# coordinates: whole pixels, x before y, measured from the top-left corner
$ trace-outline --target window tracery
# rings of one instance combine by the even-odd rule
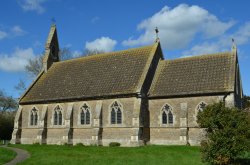
[[[81,110],[80,117],[81,125],[85,125],[90,124],[90,108],[85,102],[84,105],[80,108]]]
[[[170,105],[167,104],[163,107],[162,112],[162,124],[173,124],[173,116],[172,109]]]
[[[111,124],[122,124],[122,105],[116,101],[111,105],[111,115],[110,115],[111,117],[110,122],[111,120]]]

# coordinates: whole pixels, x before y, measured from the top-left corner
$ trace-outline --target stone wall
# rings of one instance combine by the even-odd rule
[[[22,108],[20,117],[22,118],[21,123],[21,143],[26,144],[38,143],[55,144],[63,144],[67,143],[72,144],[82,143],[86,145],[96,144],[99,145],[107,145],[111,142],[118,142],[125,146],[137,145],[141,144],[139,134],[141,125],[140,123],[141,99],[133,97],[131,98],[108,99],[102,100],[83,101],[64,103],[43,104],[29,105],[21,105]],[[122,106],[122,124],[111,124],[111,118],[110,114],[111,110],[110,105],[116,101]],[[90,108],[90,124],[81,125],[80,120],[80,115],[81,111],[80,108],[86,103]],[[54,125],[54,108],[60,106],[62,113],[62,125]],[[37,108],[38,114],[38,124],[34,126],[30,124],[30,114],[33,107]]]
[[[150,126],[150,144],[169,144],[182,145],[188,143],[192,145],[199,145],[200,141],[204,137],[204,133],[203,129],[199,128],[196,121],[196,117],[198,112],[197,107],[201,102],[208,104],[212,104],[223,100],[223,96],[205,96],[203,97],[192,97],[180,98],[158,99],[153,99],[149,100]],[[162,108],[167,104],[172,107],[173,120],[173,124],[162,124]]]
[[[28,105],[20,105],[15,121],[15,127],[12,138],[12,143],[16,143],[31,144],[35,143],[56,144],[73,144],[82,143],[85,145],[102,145],[107,146],[111,142],[119,142],[123,146],[137,146],[142,145],[145,143],[151,144],[180,145],[184,145],[188,143],[192,145],[199,145],[200,141],[204,138],[204,130],[198,127],[196,120],[196,117],[198,112],[197,108],[200,103],[211,104],[221,101],[226,97],[221,95],[219,96],[187,97],[183,98],[154,99],[136,98],[137,97],[112,99],[59,103]],[[111,105],[116,101],[121,104],[122,114],[122,124],[111,124]],[[162,109],[166,104],[170,105],[173,116],[173,123],[162,124]],[[90,109],[90,124],[82,125],[80,119],[81,107],[86,104]],[[62,125],[54,125],[54,110],[58,105],[62,111]],[[38,124],[33,127],[30,123],[30,111],[35,107],[38,111]],[[234,96],[228,95],[226,99],[227,104],[233,104],[233,100],[229,100]]]

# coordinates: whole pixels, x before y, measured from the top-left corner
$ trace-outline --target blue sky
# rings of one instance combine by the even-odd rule
[[[2,0],[0,8],[0,88],[10,95],[17,98],[19,94],[14,88],[21,78],[29,85],[31,78],[25,74],[24,69],[28,59],[34,58],[43,52],[51,23],[51,19],[55,18],[57,27],[60,47],[67,47],[73,52],[76,57],[85,49],[99,49],[107,51],[119,50],[151,44],[155,40],[154,27],[159,27],[159,35],[166,60],[187,56],[227,51],[231,51],[231,38],[234,38],[237,45],[243,86],[244,94],[250,95],[250,79],[249,75],[250,67],[250,14],[249,9],[250,1],[242,0],[194,0],[190,1],[170,0],[119,0],[105,0],[101,1],[93,0],[76,1],[64,0]]]

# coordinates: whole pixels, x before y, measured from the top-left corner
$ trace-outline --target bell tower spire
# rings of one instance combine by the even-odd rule
[[[46,73],[47,71],[53,63],[54,62],[58,62],[59,60],[59,46],[57,34],[57,31],[55,23],[52,23],[48,37],[47,41],[45,45],[45,54],[43,60],[43,68]]]

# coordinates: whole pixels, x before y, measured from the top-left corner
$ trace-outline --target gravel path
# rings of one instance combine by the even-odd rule
[[[25,160],[29,158],[30,156],[30,154],[26,151],[21,149],[4,146],[2,146],[0,147],[6,148],[12,150],[17,153],[16,157],[14,159],[4,165],[16,165],[16,164]]]

